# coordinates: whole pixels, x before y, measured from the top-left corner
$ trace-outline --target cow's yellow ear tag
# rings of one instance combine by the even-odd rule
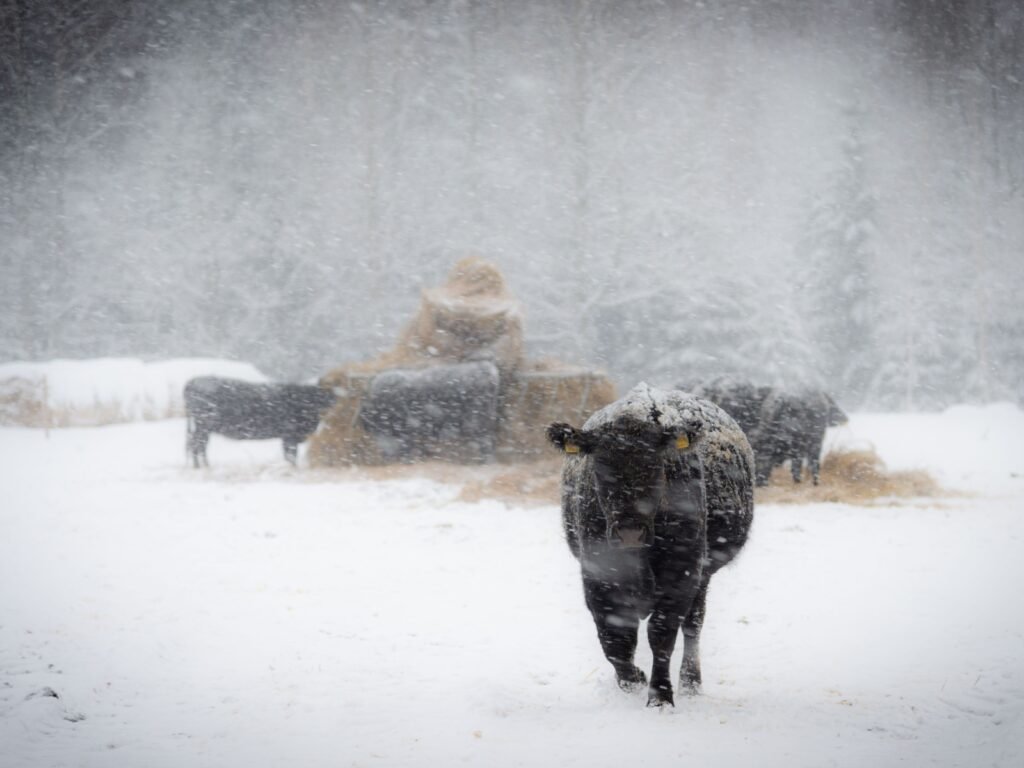
[[[689,438],[685,435],[680,435],[676,440],[675,444],[678,450],[683,450],[689,448],[690,444]]]
[[[568,454],[577,454],[581,451],[577,444],[570,442],[566,442],[564,445],[564,452]]]

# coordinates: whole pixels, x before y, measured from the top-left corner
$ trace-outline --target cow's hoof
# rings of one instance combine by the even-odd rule
[[[653,688],[649,690],[647,706],[659,708],[667,706],[674,706],[674,701],[672,692],[670,688]]]
[[[633,673],[623,676],[617,676],[617,682],[620,689],[628,693],[634,693],[648,686],[645,674],[639,668],[635,668]]]
[[[689,697],[701,695],[702,691],[702,686],[700,681],[693,681],[681,680],[680,683],[679,689],[682,694]]]

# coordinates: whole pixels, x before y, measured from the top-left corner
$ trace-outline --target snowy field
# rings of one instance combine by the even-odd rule
[[[416,477],[385,481],[287,468],[278,442],[211,441],[209,471],[185,468],[183,420],[59,430],[0,428],[0,766],[192,767],[197,766],[606,766],[625,762],[654,766],[1024,766],[1024,497],[1024,413],[1001,404],[928,415],[858,415],[830,441],[872,444],[892,468],[926,467],[956,495],[867,507],[837,505],[759,506],[751,541],[742,557],[713,580],[703,644],[705,694],[662,712],[645,708],[645,697],[618,691],[583,603],[576,565],[562,541],[557,506],[456,501],[459,488]],[[649,668],[649,652],[641,640],[640,665]]]

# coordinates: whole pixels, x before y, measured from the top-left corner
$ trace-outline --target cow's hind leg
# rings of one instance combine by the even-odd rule
[[[192,447],[193,457],[193,464],[195,468],[199,468],[200,466],[209,467],[207,452],[207,448],[210,435],[209,432],[197,429],[193,434],[193,443]]]
[[[293,467],[297,466],[297,449],[298,445],[297,442],[286,439],[283,442],[284,457]]]
[[[700,693],[702,681],[699,650],[700,646],[700,637],[706,609],[706,598],[710,577],[710,573],[704,573],[699,589],[683,622],[682,628],[684,637],[684,651],[680,674],[680,689],[684,694],[693,695]]]
[[[200,432],[190,420],[188,425],[186,446],[187,452],[187,459],[191,460],[193,468],[200,468],[200,458],[202,437]]]
[[[189,419],[187,427],[186,438],[186,464],[191,463],[194,468],[198,468],[198,461],[194,446],[195,439],[194,436],[194,430],[191,423],[191,419]]]
[[[648,694],[648,706],[674,705],[670,671],[670,662],[679,629],[679,617],[674,614],[655,611],[648,623],[648,638],[653,654],[652,674]]]

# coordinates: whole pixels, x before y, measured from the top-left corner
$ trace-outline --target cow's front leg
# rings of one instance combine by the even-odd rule
[[[194,441],[192,445],[193,457],[193,464],[194,468],[199,468],[200,466],[209,467],[207,451],[210,433],[205,431],[196,431],[192,436]]]
[[[774,467],[777,463],[772,455],[766,450],[755,454],[755,482],[758,487],[763,487],[767,486]]]
[[[690,614],[695,602],[701,593],[702,586],[711,575],[705,573],[702,563],[706,554],[706,527],[701,521],[694,525],[680,527],[673,547],[681,559],[665,561],[655,576],[659,584],[665,585],[657,599],[648,624],[648,637],[654,659],[649,690],[648,706],[661,706],[674,703],[669,667],[676,640],[681,624]]]
[[[615,614],[594,615],[600,642],[605,655],[615,670],[617,683],[622,690],[629,692],[640,690],[647,682],[645,674],[633,663],[637,641],[639,622],[626,620]]]
[[[673,694],[670,673],[670,663],[680,625],[680,617],[673,612],[662,612],[655,610],[648,623],[648,638],[653,656],[653,663],[648,696],[648,706],[674,705]]]
[[[613,667],[619,687],[625,691],[630,692],[637,690],[646,684],[646,678],[643,672],[635,665],[634,660],[639,624],[639,617],[636,612],[623,605],[614,591],[597,582],[591,582],[585,585],[586,601],[593,618],[604,654]]]

